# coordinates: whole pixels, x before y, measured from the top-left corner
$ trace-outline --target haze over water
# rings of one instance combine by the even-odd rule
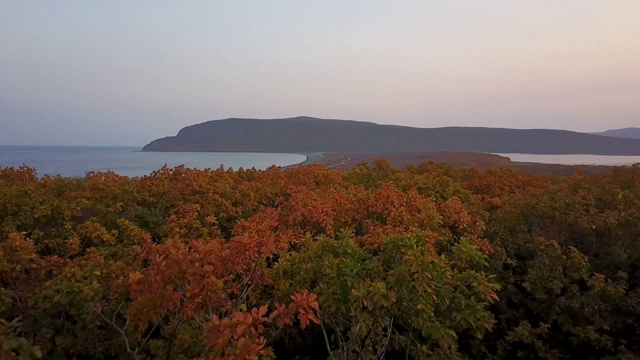
[[[0,167],[17,167],[24,165],[35,168],[40,175],[84,176],[87,171],[113,171],[121,175],[133,177],[147,175],[165,165],[172,167],[183,165],[187,167],[200,169],[211,168],[217,168],[222,165],[226,168],[232,168],[236,170],[241,167],[246,169],[250,168],[265,169],[273,165],[280,166],[286,166],[306,161],[306,156],[297,154],[263,153],[192,152],[142,152],[140,147],[83,147],[33,146],[0,146]]]

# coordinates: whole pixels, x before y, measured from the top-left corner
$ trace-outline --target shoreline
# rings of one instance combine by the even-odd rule
[[[305,153],[300,155],[306,155],[306,159],[302,162],[294,165],[306,165],[318,162],[323,160],[326,156],[326,154],[322,152],[318,152],[316,153]]]
[[[351,170],[359,163],[364,162],[372,165],[377,159],[386,159],[392,166],[400,169],[410,165],[417,166],[423,163],[444,163],[457,168],[473,168],[484,169],[495,168],[510,169],[530,173],[544,173],[564,175],[569,175],[581,173],[590,175],[604,173],[625,165],[579,165],[553,164],[513,161],[508,157],[501,155],[482,153],[460,152],[418,152],[396,153],[324,153],[306,153],[307,159],[303,162],[282,168],[286,168],[316,164],[321,164],[327,167],[342,170]]]
[[[597,174],[609,171],[617,167],[630,165],[578,165],[539,163],[512,160],[503,154],[479,153],[473,152],[434,151],[398,152],[295,152],[259,151],[196,151],[200,152],[234,152],[243,153],[247,152],[262,153],[268,153],[293,154],[305,156],[305,160],[301,162],[279,167],[285,169],[314,164],[320,164],[330,168],[345,170],[353,169],[359,163],[373,164],[377,159],[387,159],[392,166],[401,169],[409,165],[418,166],[423,163],[445,163],[457,168],[476,168],[480,169],[497,168],[506,168],[529,173],[544,173],[565,175],[578,174]],[[178,151],[166,150],[160,152],[194,152],[185,150]],[[150,152],[158,152],[156,149]]]

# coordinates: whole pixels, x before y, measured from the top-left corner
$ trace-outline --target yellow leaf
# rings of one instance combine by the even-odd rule
[[[129,282],[131,283],[135,283],[142,279],[144,276],[142,273],[138,272],[133,272],[129,274]]]

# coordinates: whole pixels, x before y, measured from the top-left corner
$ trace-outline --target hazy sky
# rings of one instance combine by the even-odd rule
[[[426,1],[300,1],[48,1],[0,0],[0,144],[143,145],[156,138],[171,135],[186,125],[227,117],[276,118],[303,115],[425,127],[455,126],[487,126],[521,128],[554,128],[589,131],[640,125],[640,0]]]

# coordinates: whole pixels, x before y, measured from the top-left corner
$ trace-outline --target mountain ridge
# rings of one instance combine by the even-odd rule
[[[540,129],[518,129],[479,127],[462,127],[458,126],[434,128],[425,128],[380,124],[362,121],[314,118],[307,116],[279,119],[260,119],[232,118],[208,121],[184,127],[176,135],[155,140],[145,146],[142,151],[231,151],[300,153],[323,152],[384,152],[393,153],[411,151],[450,151],[504,153],[627,155],[640,155],[640,139],[627,139],[562,130]]]

